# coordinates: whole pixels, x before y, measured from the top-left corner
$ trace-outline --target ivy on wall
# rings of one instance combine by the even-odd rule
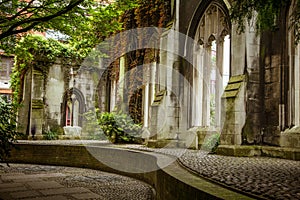
[[[47,39],[40,35],[27,35],[21,39],[19,43],[15,46],[15,62],[12,74],[11,75],[11,86],[13,90],[14,102],[19,103],[21,102],[21,98],[23,86],[23,81],[26,73],[31,67],[41,72],[45,80],[46,80],[50,66],[54,63],[59,59],[64,67],[65,79],[68,79],[70,67],[70,62],[73,65],[79,64],[82,60],[85,55],[80,54],[71,46],[58,41],[53,39]]]
[[[135,123],[142,123],[143,119],[143,115],[142,111],[143,107],[142,103],[143,97],[143,88],[138,87],[142,85],[144,71],[137,68],[139,66],[157,61],[159,58],[157,57],[158,53],[156,49],[139,49],[135,51],[130,52],[125,55],[126,65],[126,71],[129,72],[129,77],[126,81],[126,88],[127,90],[124,97],[123,102],[130,106],[128,111]],[[166,27],[168,23],[172,20],[171,11],[171,0],[137,0],[138,5],[136,8],[126,11],[120,19],[120,22],[123,24],[122,29],[127,30],[138,28],[147,27],[157,27],[162,28]],[[140,40],[135,38],[122,38],[121,40],[115,41],[116,51],[125,50],[122,52],[126,52],[127,46],[144,46],[141,44],[137,44],[134,42],[145,42],[144,40]],[[108,75],[109,80],[119,80],[119,60],[117,60],[111,64]],[[142,36],[145,38],[151,38],[151,33],[147,36]],[[135,37],[134,35],[129,37]]]
[[[289,28],[293,29],[295,37],[295,44],[299,43],[300,39],[300,28],[299,24],[300,18],[300,0],[275,0],[277,1],[271,0],[236,0],[232,2],[232,6],[230,10],[231,19],[237,24],[239,32],[245,32],[245,19],[249,25],[254,25],[259,32],[268,31],[274,31],[278,29],[278,25],[281,20],[283,20],[282,11],[289,19]],[[292,6],[292,14],[287,14],[285,9],[290,8],[288,7]],[[256,21],[253,21],[253,18],[256,18]],[[292,4],[294,1],[294,5]]]

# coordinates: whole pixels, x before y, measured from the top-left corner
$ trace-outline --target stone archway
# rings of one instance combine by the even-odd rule
[[[62,107],[62,120],[61,124],[64,126],[82,126],[83,118],[82,114],[84,114],[85,110],[85,99],[81,91],[76,88],[71,88],[64,93]]]
[[[206,2],[205,9],[201,6],[198,10],[202,15],[197,14],[194,16],[198,18],[197,24],[190,28],[189,34],[194,34],[193,37],[197,44],[189,51],[189,55],[193,57],[193,73],[191,80],[193,87],[191,102],[191,111],[190,115],[192,120],[190,125],[193,127],[210,127],[218,129],[222,127],[221,112],[221,97],[228,80],[230,73],[230,24],[228,11],[224,3],[223,4],[218,1],[212,1],[209,3]]]

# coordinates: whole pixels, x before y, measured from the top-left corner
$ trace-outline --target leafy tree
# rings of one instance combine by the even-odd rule
[[[243,32],[245,27],[245,19],[250,23],[253,16],[257,14],[256,28],[260,31],[270,30],[274,30],[276,27],[276,23],[280,18],[280,13],[283,8],[287,7],[291,4],[292,0],[234,0],[232,4],[231,11],[231,17],[233,21],[237,22],[239,31]],[[295,41],[296,43],[300,41],[300,27],[299,23],[300,19],[300,0],[296,0],[296,5],[290,18],[291,22],[290,27],[295,29]]]
[[[36,0],[2,0],[0,3],[0,40],[6,38],[7,40],[12,39],[11,35],[12,36],[32,30],[42,28],[42,23],[48,22],[56,17],[65,15],[75,8],[80,9],[80,4],[85,3],[85,0],[73,0],[69,1],[53,0],[44,0],[40,1]]]
[[[63,33],[69,36],[73,42],[75,41],[85,45],[91,46],[107,35],[109,33],[121,28],[120,23],[117,23],[118,17],[125,11],[136,5],[133,0],[117,0],[112,3],[108,0],[70,0],[66,1],[58,0],[8,0],[4,0],[0,2],[0,34],[1,48],[7,50],[13,50],[16,38],[21,36],[29,31],[35,31],[44,32],[49,29]]]
[[[11,150],[13,146],[17,136],[20,136],[20,133],[17,132],[16,121],[16,106],[15,106],[11,103],[10,103],[4,98],[0,96],[0,162],[5,161],[5,157],[6,159],[10,154],[10,150]]]

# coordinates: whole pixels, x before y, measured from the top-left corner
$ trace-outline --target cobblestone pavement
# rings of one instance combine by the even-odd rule
[[[168,149],[164,148],[160,149],[151,149],[141,146],[132,145],[128,147],[130,148],[145,150],[174,156],[178,157],[178,161],[185,167],[197,174],[218,183],[240,191],[253,194],[264,199],[300,199],[300,161],[296,161],[264,157],[235,157],[207,154],[207,152],[196,150]]]
[[[126,200],[149,200],[154,199],[153,194],[153,189],[147,184],[137,180],[119,175],[88,169],[39,165],[15,164],[10,164],[10,168],[3,164],[0,168],[0,199],[7,200],[15,199],[34,200],[72,200],[81,199]]]
[[[199,175],[215,182],[240,191],[253,194],[264,199],[300,199],[300,161],[296,161],[264,157],[233,157],[208,154],[206,152],[198,150],[172,149],[163,148],[159,149],[148,148],[140,145],[118,145],[117,147],[136,149],[146,151],[150,151],[178,157],[179,163]],[[94,145],[109,145],[108,143],[103,141],[101,142],[81,141],[82,144],[89,145],[90,142]],[[71,141],[66,141],[66,145],[74,143]],[[44,141],[45,143],[49,143],[49,141]],[[55,143],[62,143],[62,141],[58,142]]]

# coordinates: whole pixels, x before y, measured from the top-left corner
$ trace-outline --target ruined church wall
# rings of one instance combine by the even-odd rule
[[[52,126],[60,126],[61,120],[61,104],[63,100],[64,91],[65,91],[64,75],[61,64],[60,63],[56,63],[49,68],[48,76],[46,84],[45,93],[45,127],[46,131],[47,130],[54,127]]]

